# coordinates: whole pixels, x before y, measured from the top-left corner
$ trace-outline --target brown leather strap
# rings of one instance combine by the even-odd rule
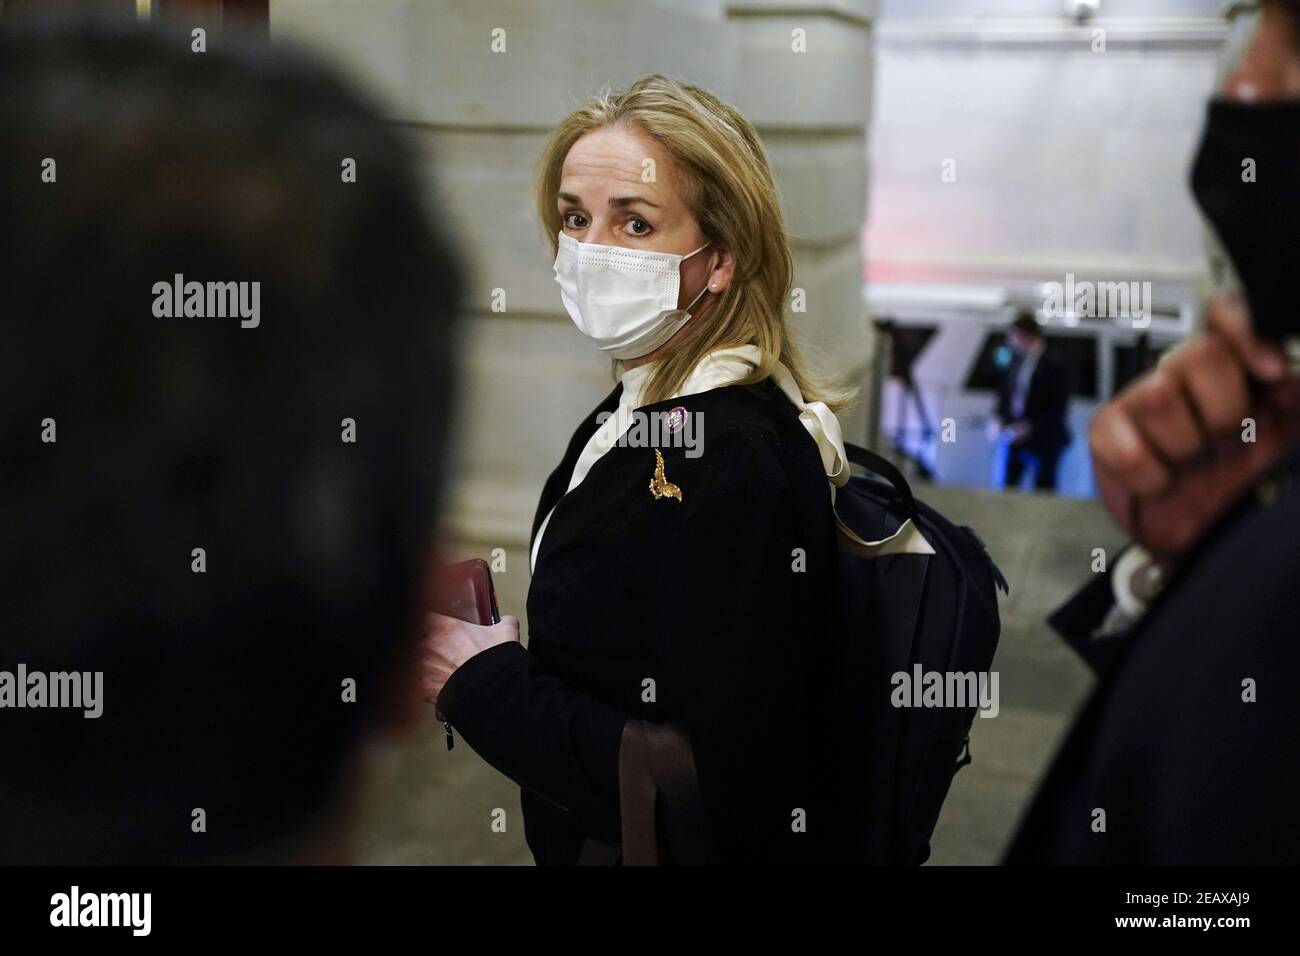
[[[672,855],[672,862],[682,865],[704,865],[718,862],[718,856],[708,830],[692,747],[684,724],[641,722],[652,774],[662,799],[662,816],[666,833],[665,840]]]
[[[661,861],[656,813],[658,792],[645,722],[629,717],[624,726],[620,750],[619,774],[623,866],[658,865]]]
[[[626,866],[672,863],[695,865],[719,862],[708,832],[692,749],[684,723],[653,723],[629,717],[624,724],[619,753],[619,780],[622,847],[589,838],[582,847],[578,865],[610,865],[620,861]],[[659,825],[661,816],[665,825],[661,833]]]

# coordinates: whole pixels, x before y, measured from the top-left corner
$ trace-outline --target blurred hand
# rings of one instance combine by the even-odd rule
[[[1022,444],[1028,440],[1032,434],[1032,425],[1027,421],[1019,421],[1010,425],[1009,429],[1012,442],[1016,444]]]
[[[519,640],[519,622],[513,615],[505,615],[498,624],[487,626],[475,625],[452,617],[430,612],[426,617],[421,649],[421,681],[426,697],[436,703],[439,694],[452,672],[476,654],[498,644]]]
[[[1254,336],[1243,304],[1238,297],[1222,297],[1210,302],[1207,335],[1188,342],[1164,356],[1158,366],[1124,390],[1098,413],[1091,426],[1090,445],[1102,498],[1118,525],[1167,565],[1190,546],[1300,438],[1300,379],[1290,373],[1282,350]],[[1255,442],[1246,442],[1246,418],[1255,422]]]

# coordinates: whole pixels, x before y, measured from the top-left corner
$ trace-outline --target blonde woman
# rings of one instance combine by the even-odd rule
[[[541,494],[530,550],[529,646],[520,644],[516,620],[482,628],[433,614],[426,639],[425,683],[446,717],[486,760],[521,786],[526,837],[537,863],[809,863],[848,859],[849,824],[833,806],[839,769],[833,743],[827,642],[832,639],[836,534],[830,492],[848,473],[834,412],[851,397],[816,385],[805,368],[783,313],[793,274],[788,241],[767,159],[751,123],[708,91],[655,74],[580,106],[553,132],[539,162],[535,201],[553,252],[561,302],[589,343],[619,363],[620,383],[578,428]]]

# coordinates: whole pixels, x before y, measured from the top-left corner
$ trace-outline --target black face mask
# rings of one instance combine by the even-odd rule
[[[1300,298],[1297,294],[1297,281],[1300,277],[1300,100],[1254,104],[1215,99],[1209,103],[1203,138],[1192,170],[1191,187],[1196,200],[1222,242],[1241,281],[1257,333],[1277,340],[1300,334]],[[1247,158],[1254,161],[1253,175],[1248,174]]]

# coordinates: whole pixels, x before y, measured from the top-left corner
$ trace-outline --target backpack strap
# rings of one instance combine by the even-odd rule
[[[883,477],[893,488],[906,517],[896,532],[880,540],[866,541],[846,524],[837,511],[833,512],[840,533],[848,542],[848,548],[861,557],[877,557],[890,554],[936,554],[935,550],[918,528],[919,513],[910,485],[902,474],[891,462],[874,452],[854,444],[845,444],[848,461]]]
[[[845,448],[849,461],[882,477],[894,488],[908,516],[914,518],[918,515],[913,493],[907,480],[894,464],[875,452],[847,442]]]
[[[611,844],[588,837],[581,850],[577,865],[661,865],[666,863],[697,865],[719,862],[717,851],[708,830],[689,736],[683,723],[657,723],[629,717],[625,722],[620,742],[619,765],[619,791],[621,826],[621,844]]]
[[[663,856],[656,816],[658,792],[658,783],[655,778],[643,721],[628,717],[622,732],[619,760],[619,780],[622,858],[624,866],[657,865],[662,862]]]
[[[893,554],[918,554],[931,555],[936,553],[935,549],[918,529],[912,518],[905,519],[897,531],[885,538],[874,541],[865,540],[850,528],[836,512],[835,519],[839,531],[848,542],[845,546],[854,553],[862,557],[872,558]]]

